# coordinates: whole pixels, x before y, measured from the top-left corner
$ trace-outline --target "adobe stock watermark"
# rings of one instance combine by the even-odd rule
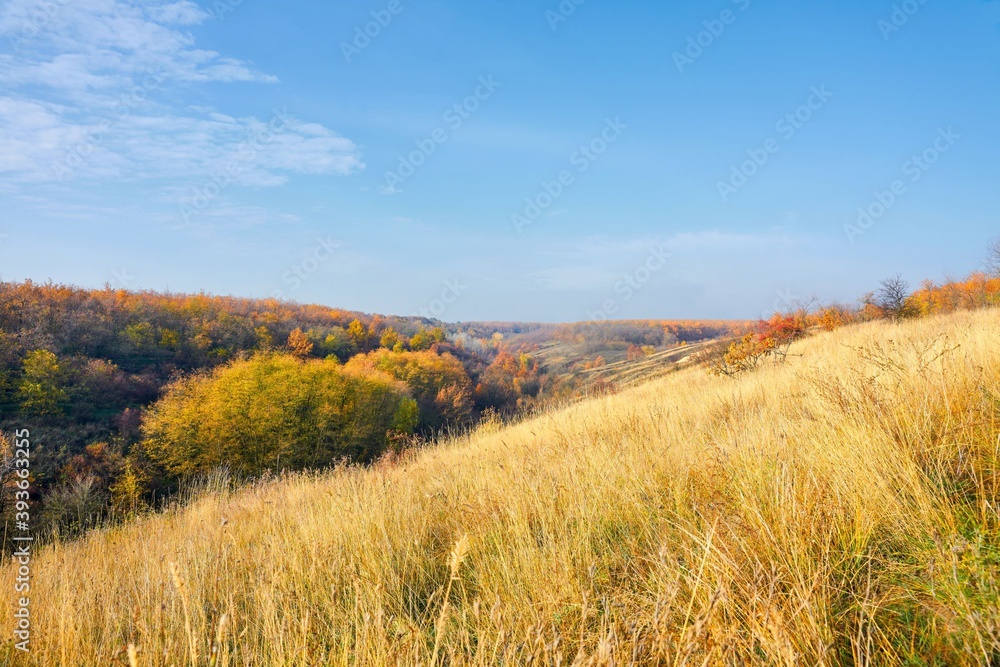
[[[468,286],[461,283],[459,279],[445,281],[438,297],[431,300],[427,307],[420,308],[418,312],[420,316],[429,319],[440,319],[447,310],[449,306],[453,304],[468,290]]]
[[[725,180],[718,180],[716,187],[724,203],[746,185],[773,156],[779,152],[782,146],[781,141],[789,141],[813,118],[814,114],[824,107],[834,95],[824,85],[813,86],[805,103],[788,113],[775,124],[775,130],[781,139],[770,137],[759,147],[751,148],[746,151],[748,158],[738,165],[732,165],[729,178]]]
[[[355,27],[353,38],[350,42],[342,41],[339,46],[347,63],[350,64],[355,56],[359,55],[372,44],[393,21],[395,17],[405,11],[405,6],[401,0],[390,0],[383,9],[370,11],[372,20]]]
[[[305,256],[302,261],[295,264],[283,273],[281,280],[291,293],[296,291],[316,273],[320,270],[321,266],[330,261],[341,244],[329,237],[317,239],[316,244]],[[273,299],[284,300],[287,293],[279,288],[270,292]]]
[[[17,33],[10,35],[8,39],[14,52],[19,52],[24,44],[32,40],[42,33],[59,14],[66,5],[70,4],[73,0],[43,0],[36,3],[28,14],[27,18],[23,19]]]
[[[16,577],[13,591],[15,595],[14,627],[14,635],[18,642],[14,645],[17,650],[30,653],[31,629],[31,601],[29,596],[31,591],[31,570],[32,554],[31,549],[34,538],[31,534],[30,499],[30,457],[31,453],[30,432],[26,429],[15,430],[13,487],[15,491],[14,518],[13,531],[11,539],[14,544],[13,561],[16,568]]]
[[[115,116],[101,120],[97,127],[87,133],[81,141],[70,146],[61,160],[53,163],[53,172],[58,180],[63,181],[87,163],[115,127],[129,116],[135,108],[145,103],[150,93],[160,87],[165,78],[148,70],[141,83],[133,87],[113,103],[112,108]]]
[[[128,289],[135,281],[135,277],[129,273],[126,267],[118,270],[112,270],[112,279],[111,284],[120,288],[121,289]]]
[[[653,276],[667,265],[667,260],[671,257],[662,244],[658,247],[650,248],[646,261],[631,272],[626,274],[614,284],[613,290],[619,297],[611,297],[603,301],[599,309],[587,312],[587,321],[607,320],[617,313],[622,305],[630,301],[651,280]]]
[[[202,185],[193,187],[191,197],[177,200],[180,217],[185,221],[182,227],[190,224],[192,218],[197,214],[205,211],[236,179],[278,135],[286,129],[290,118],[286,108],[280,111],[275,110],[272,119],[262,127],[251,131],[249,138],[237,147],[235,156],[218,169],[214,171]]]
[[[874,226],[909,190],[907,182],[911,184],[916,183],[952,148],[961,136],[950,126],[946,128],[939,128],[937,136],[929,146],[919,153],[915,154],[903,163],[901,170],[905,180],[901,178],[893,180],[886,190],[875,190],[873,200],[869,204],[858,209],[858,217],[855,224],[845,224],[843,228],[848,241],[853,244],[856,240]]]
[[[563,195],[567,189],[575,183],[578,175],[586,172],[621,136],[629,126],[621,122],[620,117],[613,119],[606,119],[604,129],[591,141],[582,145],[570,155],[569,162],[576,170],[562,169],[552,181],[542,180],[541,189],[536,195],[525,199],[525,206],[522,211],[512,215],[511,220],[518,234],[523,233],[524,227],[531,225]]]
[[[559,4],[556,10],[547,10],[544,15],[552,31],[556,31],[560,24],[564,23],[576,13],[578,7],[584,4],[587,0],[562,0]]]
[[[396,194],[401,191],[398,187],[405,183],[437,151],[438,147],[446,143],[463,125],[503,84],[493,79],[493,75],[479,76],[477,88],[459,103],[455,104],[442,115],[442,119],[448,128],[439,127],[430,132],[427,137],[414,141],[416,148],[408,154],[398,156],[398,164],[395,170],[384,172],[385,181],[382,190],[382,194]]]
[[[728,27],[735,23],[739,15],[735,10],[727,8],[720,13],[717,18],[709,19],[702,22],[703,30],[692,36],[688,37],[686,45],[683,51],[674,51],[673,60],[679,72],[683,74],[686,68],[692,65],[724,34]],[[752,0],[731,0],[740,12],[745,12],[750,6]]]
[[[243,4],[244,0],[214,0],[206,10],[215,20],[221,21],[225,21],[225,15],[232,12],[237,8]]]
[[[905,0],[892,6],[892,11],[888,19],[881,19],[877,22],[877,26],[882,36],[884,41],[888,41],[893,33],[897,32],[905,26],[913,16],[917,14],[929,0]]]

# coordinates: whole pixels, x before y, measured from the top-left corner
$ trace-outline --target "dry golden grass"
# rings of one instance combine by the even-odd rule
[[[34,562],[34,648],[27,661],[4,644],[0,662],[49,666],[158,665],[1000,665],[1000,515],[1000,312],[992,310],[900,324],[874,323],[816,336],[796,345],[788,362],[733,381],[694,368],[613,396],[598,398],[506,428],[492,427],[377,467],[289,477],[236,492],[209,494],[188,507],[44,549]],[[0,591],[13,590],[13,570],[0,569]],[[10,613],[0,619],[3,642],[12,635]]]

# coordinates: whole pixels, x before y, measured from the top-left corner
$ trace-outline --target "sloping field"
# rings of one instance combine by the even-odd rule
[[[541,362],[548,372],[554,372],[563,379],[575,378],[582,381],[582,386],[587,387],[599,381],[615,384],[619,389],[660,377],[675,370],[692,355],[717,342],[713,339],[657,351],[640,359],[628,360],[622,350],[601,352],[609,361],[604,365],[590,369],[579,369],[579,365],[596,355],[580,351],[583,346],[557,342],[546,342],[531,353],[532,357]]]
[[[633,361],[623,360],[592,369],[587,369],[577,372],[591,380],[599,379],[623,386],[628,386],[647,381],[676,369],[693,355],[697,354],[708,346],[717,343],[714,339],[673,348],[656,352],[648,356]]]
[[[74,667],[129,663],[125,647],[134,643],[136,665],[1000,665],[1000,471],[1000,312],[993,310],[901,324],[875,323],[815,336],[796,345],[788,362],[736,380],[711,377],[696,367],[506,428],[486,430],[372,469],[280,479],[234,493],[208,495],[189,507],[43,550],[33,564],[33,643],[31,656],[14,655],[10,612],[0,617],[0,663]],[[0,591],[13,591],[15,572],[7,565],[0,572]]]

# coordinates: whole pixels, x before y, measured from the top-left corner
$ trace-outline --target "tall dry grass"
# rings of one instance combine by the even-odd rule
[[[33,565],[34,650],[26,660],[5,643],[0,662],[46,666],[134,665],[1000,665],[1000,515],[1000,313],[994,309],[902,324],[874,323],[813,337],[795,346],[788,362],[733,381],[694,368],[617,395],[599,398],[507,428],[492,427],[372,469],[294,476],[231,493],[214,493],[182,509],[44,549]],[[12,591],[13,571],[0,570],[0,591]],[[12,635],[10,613],[0,621],[3,642]]]

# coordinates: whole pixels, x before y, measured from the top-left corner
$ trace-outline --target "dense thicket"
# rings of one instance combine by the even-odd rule
[[[246,476],[257,476],[267,471],[326,467],[338,460],[366,463],[386,449],[390,433],[411,434],[419,418],[417,405],[400,382],[381,372],[355,372],[334,361],[304,361],[288,354],[263,354],[207,372],[179,379],[167,386],[164,397],[149,410],[143,423],[145,453],[175,477],[183,477],[225,466]]]

